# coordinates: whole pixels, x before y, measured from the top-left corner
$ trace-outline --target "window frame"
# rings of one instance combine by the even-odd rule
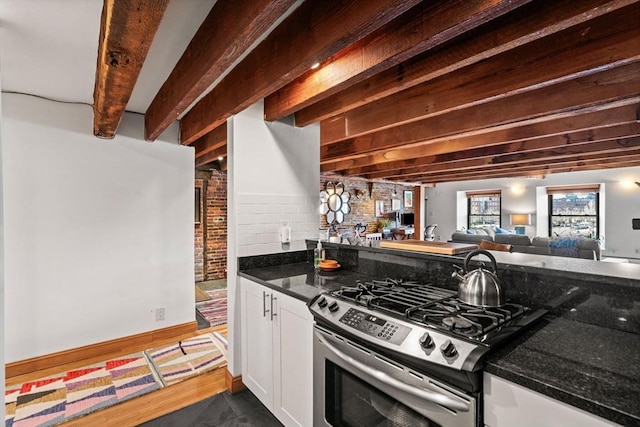
[[[577,217],[582,218],[586,217],[591,218],[595,218],[595,236],[587,236],[595,239],[599,239],[601,235],[600,226],[601,213],[600,208],[600,185],[583,185],[581,186],[555,187],[548,187],[547,190],[548,216],[548,233],[549,237],[553,237],[553,219],[559,217]],[[595,215],[585,214],[572,214],[554,215],[554,205],[553,207],[554,194],[588,194],[591,193],[595,193]]]
[[[502,227],[502,196],[500,190],[489,190],[485,191],[475,191],[466,193],[467,203],[467,229],[472,229],[472,217],[497,217],[497,227]],[[479,215],[471,213],[472,200],[473,198],[496,197],[498,198],[498,214],[485,214]]]

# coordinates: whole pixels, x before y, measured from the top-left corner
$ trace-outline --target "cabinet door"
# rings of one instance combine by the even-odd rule
[[[562,427],[569,426],[592,427],[600,427],[619,426],[614,423],[582,410],[490,374],[484,372],[484,418],[485,426],[498,427],[508,427],[512,426],[527,427]]]
[[[272,290],[241,277],[241,297],[242,323],[241,327],[242,341],[242,374],[243,382],[256,397],[268,408],[272,408],[273,402],[273,344],[272,323],[269,308]]]
[[[276,315],[274,319],[274,415],[286,426],[312,426],[313,390],[312,384],[313,370],[312,364],[313,330],[313,318],[308,308],[304,302],[275,291],[273,304]]]

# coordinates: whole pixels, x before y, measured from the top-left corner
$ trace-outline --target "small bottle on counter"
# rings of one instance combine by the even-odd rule
[[[323,258],[323,252],[322,245],[320,240],[318,240],[317,246],[314,250],[314,266],[315,268],[319,268],[319,264],[320,262]]]

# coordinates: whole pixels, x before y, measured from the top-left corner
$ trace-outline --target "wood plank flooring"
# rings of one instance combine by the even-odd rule
[[[225,381],[226,366],[178,383],[116,405],[61,424],[59,426],[79,426],[98,425],[106,427],[132,427],[185,407],[226,390]],[[67,369],[72,369],[139,351],[149,348],[148,344],[144,344],[144,348],[131,348],[123,353],[106,354],[99,358],[88,359],[75,363],[18,376],[6,379],[7,385],[12,385],[54,374]],[[226,336],[227,332],[227,325],[223,324],[181,336],[178,340],[216,331]],[[152,347],[168,344],[177,340],[175,338],[171,340],[164,340],[154,343]]]

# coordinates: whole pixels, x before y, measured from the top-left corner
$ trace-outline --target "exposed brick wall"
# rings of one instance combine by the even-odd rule
[[[227,176],[226,172],[214,170],[205,172],[196,171],[196,187],[200,185],[202,197],[202,208],[201,223],[195,225],[195,278],[196,282],[226,278],[227,264]]]
[[[206,179],[200,179],[196,178],[195,183],[195,188],[200,190],[200,206],[196,205],[195,209],[200,209],[200,223],[196,223],[194,229],[195,261],[195,281],[200,282],[204,280],[204,243],[203,232],[205,227],[202,222],[203,216],[202,206],[203,206],[202,200],[204,193],[203,189]]]
[[[412,191],[414,187],[395,184],[389,182],[372,182],[362,178],[352,177],[348,177],[332,174],[321,174],[320,179],[320,191],[324,190],[327,182],[343,182],[345,191],[351,194],[350,204],[351,210],[349,214],[345,215],[345,221],[339,226],[339,230],[348,230],[353,229],[356,224],[361,223],[367,225],[367,232],[375,232],[377,228],[376,223],[378,219],[375,215],[375,200],[384,201],[384,210],[387,216],[393,218],[392,207],[392,199],[399,199],[401,208],[403,213],[414,213],[413,207],[409,208],[404,207],[403,195],[405,190]],[[320,225],[323,229],[328,227],[325,215],[321,215]],[[363,194],[359,197],[355,196],[356,190],[360,190]],[[373,183],[372,194],[369,194],[369,186]],[[395,189],[397,196],[391,195]],[[415,198],[419,196],[414,194],[414,204]]]

